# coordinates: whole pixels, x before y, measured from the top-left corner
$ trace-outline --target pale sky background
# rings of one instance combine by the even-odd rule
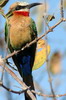
[[[53,32],[51,32],[47,35],[48,37],[48,44],[50,45],[51,49],[51,51],[49,57],[56,51],[57,51],[61,52],[62,56],[66,50],[66,29],[64,28],[66,24],[65,23],[61,23],[60,25],[53,30]],[[59,74],[55,75],[51,75],[52,77],[53,88],[56,95],[57,94],[62,94],[66,93],[66,55],[62,60],[61,64],[62,72]],[[42,67],[34,71],[33,72],[33,77],[35,81],[36,81],[43,90],[43,93],[46,94],[51,94],[51,91],[48,79],[48,75],[46,69],[46,62]],[[47,0],[49,7],[48,13],[52,15],[54,14],[55,18],[49,25],[51,26],[55,24],[55,23],[59,21],[60,17],[59,2],[61,0]],[[19,95],[7,92],[6,90],[0,87],[0,100],[24,100],[23,96],[24,96],[23,94]],[[10,88],[17,90],[18,90],[20,89],[15,86],[20,86],[11,76],[6,73],[5,72],[4,79],[4,84],[7,85],[8,83],[8,81],[11,86]],[[5,7],[3,8],[5,11],[5,13],[7,13],[10,5],[14,2],[18,1],[20,0],[9,0],[9,1]],[[39,2],[44,2],[44,0],[22,0],[22,1],[30,3]],[[54,100],[51,98],[44,98],[40,96],[37,96],[37,100]],[[4,25],[5,21],[3,17],[1,16],[0,15],[1,21],[1,28],[3,28],[4,30]],[[36,15],[38,14],[34,14],[34,16],[31,12],[31,16],[35,21],[37,24],[36,19],[38,17],[40,17]],[[57,98],[56,100],[66,100],[66,97],[59,97],[61,98]],[[3,54],[0,50],[0,54],[2,55]],[[20,77],[18,73],[16,74]],[[42,34],[44,33],[42,30]],[[12,96],[9,96],[10,95]]]

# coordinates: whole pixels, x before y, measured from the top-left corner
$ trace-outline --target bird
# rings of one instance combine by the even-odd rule
[[[8,19],[8,20],[5,24],[5,40],[11,53],[18,50],[21,50],[21,48],[28,44],[32,41],[37,38],[37,30],[36,25],[34,21],[30,16],[30,9],[35,6],[41,5],[43,3],[33,3],[29,4],[25,2],[16,2],[11,5],[9,10],[7,14],[6,15]],[[31,87],[31,90],[35,90],[33,82],[32,69],[34,63],[36,50],[37,45],[36,41],[35,43],[30,46],[29,46],[22,51],[12,56],[13,61],[17,68],[19,73],[23,79],[23,81],[24,81],[26,85]],[[30,96],[28,96],[28,95],[25,91],[25,100],[31,100]],[[36,97],[35,93],[34,96]]]

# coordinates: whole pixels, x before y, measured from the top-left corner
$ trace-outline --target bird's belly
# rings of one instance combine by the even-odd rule
[[[21,49],[22,47],[23,46],[27,43],[31,41],[31,32],[32,34],[30,26],[31,25],[30,21],[31,21],[30,17],[25,17],[18,15],[20,16],[16,15],[13,15],[12,19],[11,17],[9,21],[10,27],[9,34],[10,32],[10,43],[14,50],[15,49]]]
[[[18,26],[14,26],[10,28],[10,39],[11,47],[12,45],[13,49],[17,50],[15,49],[21,49],[22,47],[23,46],[27,43],[31,41],[30,28],[29,27],[23,28],[25,27],[18,27],[20,26],[16,27]]]

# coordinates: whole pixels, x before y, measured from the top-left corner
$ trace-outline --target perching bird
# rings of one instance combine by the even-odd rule
[[[10,7],[10,9],[8,13],[6,14],[8,18],[8,23],[6,23],[5,28],[5,40],[8,45],[8,47],[11,53],[12,52],[15,50],[19,50],[28,43],[34,40],[37,36],[37,31],[35,23],[32,18],[29,17],[30,9],[31,8],[38,5],[41,5],[41,3],[34,3],[30,4],[23,2],[17,2],[13,4]],[[20,74],[23,79],[23,80],[27,86],[31,86],[31,89],[34,90],[33,80],[32,75],[32,69],[34,62],[36,49],[37,43],[35,43],[25,49],[19,53],[13,56],[12,58],[14,62],[17,67]],[[25,93],[25,100],[31,100],[29,96],[28,97],[27,93]]]

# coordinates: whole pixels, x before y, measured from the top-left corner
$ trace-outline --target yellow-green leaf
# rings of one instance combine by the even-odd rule
[[[37,52],[36,53],[35,60],[33,68],[33,70],[35,70],[39,68],[45,63],[47,57],[46,50],[49,55],[50,51],[50,47],[51,46],[47,45],[47,51],[46,49],[45,40],[42,39],[38,41]]]

